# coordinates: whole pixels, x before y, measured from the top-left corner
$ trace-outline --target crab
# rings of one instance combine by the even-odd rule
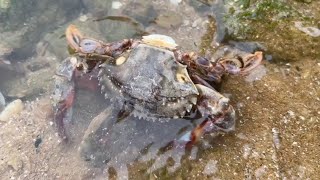
[[[201,116],[202,120],[196,124],[193,130],[185,133],[178,138],[175,143],[180,145],[189,146],[195,144],[204,134],[216,131],[223,131],[227,132],[233,130],[235,125],[235,109],[230,105],[229,98],[225,97],[214,88],[221,82],[221,77],[226,74],[241,75],[247,74],[261,63],[263,57],[262,52],[248,53],[239,56],[223,57],[212,59],[200,56],[194,52],[184,53],[171,37],[155,34],[145,36],[141,39],[127,39],[117,42],[108,43],[84,36],[73,24],[66,28],[66,37],[69,47],[73,53],[70,57],[66,58],[58,68],[53,99],[55,111],[54,120],[57,125],[58,133],[64,140],[68,140],[68,135],[65,123],[69,121],[72,115],[72,107],[75,97],[75,84],[78,78],[82,78],[96,82],[105,99],[110,100],[113,105],[119,105],[121,114],[116,121],[122,120],[129,115],[151,121],[174,121],[179,118],[191,119],[196,116]],[[100,126],[101,118],[95,118],[89,126]],[[109,113],[104,112],[104,118],[111,118]],[[84,138],[88,137],[91,132],[87,132]]]

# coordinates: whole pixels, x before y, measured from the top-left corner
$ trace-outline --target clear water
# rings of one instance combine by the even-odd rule
[[[221,0],[213,1],[126,1],[75,0],[61,1],[0,0],[0,91],[5,98],[6,105],[17,99],[22,99],[24,109],[11,114],[7,121],[0,120],[0,179],[18,178],[23,179],[117,179],[244,179],[261,178],[316,179],[319,175],[319,146],[320,88],[320,37],[314,35],[319,31],[320,5],[318,1],[305,2],[292,0],[242,1]],[[197,51],[207,56],[212,54],[218,46],[234,42],[254,41],[259,43],[265,54],[264,68],[257,73],[267,74],[252,82],[252,77],[226,77],[220,91],[229,96],[237,114],[237,123],[235,132],[207,137],[188,151],[163,148],[183,129],[187,129],[192,126],[189,121],[179,120],[166,123],[152,122],[133,118],[109,126],[112,130],[106,145],[93,149],[98,158],[109,159],[106,163],[88,161],[79,153],[78,148],[91,120],[109,105],[98,93],[79,89],[73,111],[73,119],[67,127],[71,138],[69,143],[62,142],[53,121],[50,95],[53,90],[53,76],[59,63],[68,56],[67,46],[64,36],[64,31],[69,24],[75,24],[84,34],[106,41],[113,41],[128,38],[137,38],[146,33],[155,33],[169,35],[186,51]]]

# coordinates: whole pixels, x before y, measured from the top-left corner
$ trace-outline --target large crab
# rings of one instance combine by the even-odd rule
[[[65,59],[58,69],[54,96],[55,104],[55,122],[58,128],[59,135],[65,139],[69,139],[65,127],[65,122],[70,119],[71,109],[75,96],[75,82],[81,72],[80,78],[85,78],[89,73],[90,79],[96,79],[102,93],[106,99],[110,99],[112,103],[121,105],[121,116],[116,120],[120,120],[129,115],[154,121],[173,121],[177,118],[201,115],[203,120],[195,126],[193,130],[185,133],[176,139],[177,144],[192,145],[205,133],[219,130],[228,131],[234,129],[235,119],[235,112],[228,99],[215,90],[215,85],[219,84],[224,74],[246,74],[262,62],[262,52],[258,51],[253,54],[248,53],[230,57],[221,57],[217,59],[210,59],[199,56],[195,53],[183,53],[172,38],[164,35],[152,35],[144,36],[141,40],[127,39],[117,42],[106,43],[95,39],[84,37],[74,25],[70,25],[66,30],[66,39],[73,52],[72,56]],[[97,122],[90,122],[97,127]]]

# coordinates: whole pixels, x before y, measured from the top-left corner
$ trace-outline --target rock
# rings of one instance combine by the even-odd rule
[[[297,22],[296,21],[294,26],[299,30],[305,33],[310,36],[315,37],[319,37],[320,35],[320,29],[319,29],[316,27],[309,27],[303,26],[302,22],[298,22],[300,21]]]
[[[52,79],[53,74],[54,76],[53,68],[51,69],[47,68],[40,71],[32,72],[27,74],[27,76],[21,80],[22,79],[16,79],[9,82],[7,84],[5,87],[7,93],[5,95],[11,98],[29,98],[40,95],[45,93],[49,93],[52,84],[50,82]]]
[[[6,45],[4,44],[6,43],[1,42],[0,45],[0,57],[10,54],[12,52],[12,48],[11,48]]]
[[[23,102],[19,99],[16,100],[7,105],[3,111],[1,112],[0,117],[0,122],[3,121],[1,122],[6,122],[12,117],[18,114],[24,109],[24,106]]]
[[[2,93],[0,91],[0,112],[4,109],[5,105],[5,99]]]
[[[170,0],[170,3],[177,6],[180,2],[181,3],[182,0]]]
[[[264,165],[255,170],[255,176],[257,179],[261,179],[259,178],[264,175],[265,173],[266,175],[267,169],[268,169],[266,165]]]
[[[95,16],[104,16],[109,15],[112,8],[112,1],[96,0],[84,0],[82,1],[83,5],[88,12],[93,14]]]
[[[38,1],[36,4],[35,1],[21,0],[17,1],[7,0],[0,0],[0,14],[1,12],[1,7],[1,3],[8,2],[12,1],[10,6],[3,16],[0,16],[0,20],[1,24],[0,29],[0,35],[1,43],[5,44],[7,48],[12,49],[12,52],[7,56],[9,60],[12,60],[12,63],[16,61],[24,61],[28,58],[33,56],[35,52],[34,49],[35,45],[42,39],[46,32],[50,31],[56,27],[66,23],[68,21],[77,17],[79,13],[83,10],[82,5],[78,0],[70,1],[59,1],[55,2],[48,0]],[[72,13],[69,12],[72,10]]]
[[[112,4],[112,9],[120,9],[121,8],[123,4],[121,2],[117,1],[113,1]]]
[[[258,66],[254,69],[245,77],[245,81],[248,82],[253,82],[259,80],[261,80],[267,73],[267,69],[264,65],[260,65]]]
[[[175,28],[182,24],[183,20],[182,16],[174,12],[168,12],[164,14],[161,14],[157,17],[155,21],[157,25],[161,26],[160,27],[169,29],[171,28]]]
[[[81,144],[79,148],[80,156],[85,159],[89,161],[89,160],[93,160],[95,156],[99,157],[96,162],[94,160],[95,165],[101,165],[102,160],[100,159],[108,159],[110,158],[108,152],[105,156],[103,153],[99,152],[100,147],[96,145],[99,141],[97,137],[97,134],[103,134],[104,132],[108,130],[100,127],[110,127],[114,121],[108,119],[113,119],[112,116],[112,110],[111,108],[107,108],[92,120],[88,128],[85,132],[81,142]]]
[[[48,52],[46,56],[36,56],[23,63],[19,63],[19,71],[24,72],[11,79],[4,79],[6,83],[3,83],[1,91],[3,92],[6,97],[13,99],[31,98],[37,96],[41,94],[50,93],[53,84],[52,81],[52,77],[55,72],[55,68],[59,62],[57,57],[53,56]]]
[[[157,11],[153,5],[150,1],[143,0],[139,0],[137,1],[133,1],[128,4],[123,8],[123,12],[121,12],[129,17],[131,17],[141,23],[145,26],[149,26],[150,22],[154,21],[157,16],[158,16]]]
[[[205,167],[203,171],[204,174],[206,175],[210,175],[214,174],[218,171],[217,164],[218,162],[215,160],[210,160]]]
[[[84,22],[88,20],[88,16],[86,15],[81,15],[79,18],[80,23],[81,22]]]
[[[0,0],[0,8],[2,9],[6,9],[10,8],[11,4],[11,1],[9,0]]]

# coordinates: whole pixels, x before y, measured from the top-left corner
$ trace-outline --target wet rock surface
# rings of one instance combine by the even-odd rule
[[[309,36],[294,27],[294,21],[290,21],[290,29],[282,20],[273,32],[262,24],[256,24],[255,28],[262,31],[248,31],[257,38],[248,37],[252,40],[258,40],[264,44],[273,58],[270,62],[265,62],[266,74],[259,80],[248,83],[241,77],[227,78],[221,89],[223,93],[231,95],[232,105],[236,107],[238,119],[235,132],[208,138],[189,152],[178,154],[173,151],[158,155],[147,154],[137,162],[128,164],[126,169],[114,159],[109,168],[101,169],[84,162],[78,151],[79,144],[91,119],[101,112],[104,107],[100,96],[87,91],[79,91],[74,109],[74,119],[69,128],[73,136],[71,144],[64,144],[58,136],[53,122],[50,98],[51,78],[58,63],[67,57],[66,44],[63,37],[66,22],[76,24],[85,33],[101,39],[111,41],[136,36],[136,28],[123,21],[119,22],[113,20],[91,21],[95,18],[110,15],[121,15],[125,8],[134,6],[126,0],[120,1],[123,5],[117,9],[111,9],[111,3],[96,1],[83,1],[81,5],[76,0],[62,6],[60,2],[51,3],[49,10],[41,8],[50,5],[45,1],[36,5],[40,11],[31,12],[27,25],[23,25],[18,14],[7,21],[9,29],[1,29],[0,60],[10,60],[13,64],[9,67],[0,65],[1,75],[0,89],[8,104],[17,98],[22,98],[23,110],[8,120],[0,122],[0,179],[18,178],[23,179],[37,179],[46,177],[50,179],[80,179],[103,178],[158,179],[174,178],[179,179],[279,179],[318,179],[319,173],[320,129],[319,125],[320,109],[320,60],[316,50],[319,45],[317,37]],[[170,1],[148,3],[144,1],[135,1],[145,6],[137,13],[126,11],[125,15],[132,17],[143,25],[146,31],[152,33],[161,33],[173,36],[187,50],[197,50],[204,39],[200,38],[207,33],[207,26],[210,22],[205,15],[208,9],[211,10],[210,1],[202,1],[206,3],[180,1],[177,5],[170,4]],[[300,7],[300,11],[319,21],[319,1],[313,1],[307,4],[296,1],[290,1],[295,8]],[[172,27],[162,27],[152,21],[169,10],[183,18],[172,22],[180,25]],[[27,12],[35,2],[23,2],[18,6],[11,2],[5,9],[1,9],[1,20],[8,13],[18,12],[22,5]],[[116,130],[123,131],[127,127],[136,127],[134,121],[124,126],[117,126]],[[138,131],[128,131],[120,137],[136,137],[132,133]],[[316,23],[305,22],[305,26],[319,27]],[[118,158],[135,157],[118,153]],[[156,157],[155,164],[151,166],[150,160]],[[86,14],[87,20],[77,18]],[[39,25],[49,28],[38,30]],[[18,52],[19,56],[14,56],[13,52]],[[36,143],[40,136],[41,144]],[[130,149],[132,155],[137,151]],[[15,63],[23,59],[22,64]],[[244,38],[240,32],[239,39]],[[78,10],[74,11],[77,6],[81,6]],[[145,9],[153,9],[155,13]],[[51,16],[54,12],[58,16]],[[124,147],[131,147],[126,143]],[[132,30],[125,31],[128,27]]]
[[[4,97],[2,93],[0,91],[0,112],[3,110],[6,104],[6,102]]]
[[[6,58],[16,61],[23,61],[34,54],[33,50],[36,43],[38,43],[46,33],[54,29],[58,26],[65,23],[78,16],[79,15],[81,8],[82,10],[80,1],[76,0],[72,0],[68,1],[58,1],[54,2],[48,1],[15,1],[11,3],[10,8],[4,13],[0,13],[2,19],[1,24],[2,28],[0,29],[1,35],[1,45],[3,42],[5,46],[13,49],[11,53]]]

